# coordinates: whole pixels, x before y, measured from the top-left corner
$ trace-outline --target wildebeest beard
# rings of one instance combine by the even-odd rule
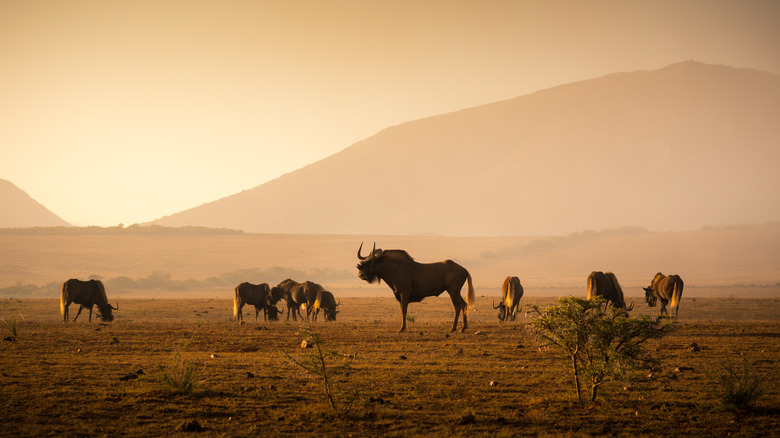
[[[381,283],[381,279],[378,277],[378,273],[376,269],[376,260],[373,259],[369,260],[362,261],[356,266],[359,272],[358,276],[363,280],[371,284],[376,283]]]
[[[96,316],[106,322],[112,322],[114,318],[112,314],[112,309],[108,306],[102,306],[98,305],[98,313]]]

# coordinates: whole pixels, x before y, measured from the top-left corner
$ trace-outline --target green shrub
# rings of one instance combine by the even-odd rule
[[[177,348],[170,362],[166,367],[162,364],[158,365],[159,371],[159,380],[173,391],[179,393],[189,394],[201,387],[196,367],[195,365],[183,359],[182,352],[187,344],[183,340]]]
[[[748,407],[764,395],[765,391],[764,383],[753,372],[747,361],[745,360],[740,370],[732,364],[726,365],[722,373],[715,378],[715,397],[720,400],[724,407],[744,409]]]
[[[534,317],[531,322],[531,326],[538,339],[545,345],[553,346],[563,350],[568,363],[567,368],[571,370],[578,398],[582,402],[581,385],[582,378],[589,383],[590,400],[594,402],[600,387],[605,381],[622,379],[627,371],[653,361],[645,352],[643,345],[647,340],[661,338],[673,329],[672,323],[662,323],[665,319],[646,316],[640,319],[630,318],[625,310],[613,307],[607,307],[602,299],[589,300],[572,297],[558,299],[557,303],[543,311],[535,304],[526,306]]]

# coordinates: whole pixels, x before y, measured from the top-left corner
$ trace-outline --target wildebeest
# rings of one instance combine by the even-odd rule
[[[463,311],[463,325],[461,331],[465,331],[467,327],[467,312],[473,307],[474,299],[474,292],[471,276],[467,270],[449,259],[442,262],[424,264],[416,262],[405,250],[385,250],[377,249],[375,244],[371,253],[366,256],[361,256],[362,242],[357,254],[360,261],[357,267],[359,272],[358,277],[369,283],[373,283],[382,280],[391,288],[396,298],[400,303],[403,322],[399,332],[405,331],[406,325],[407,306],[411,302],[419,302],[429,296],[438,296],[445,291],[449,292],[455,311],[455,317],[451,332],[456,330],[460,312]],[[461,297],[461,289],[468,280],[468,289],[467,302]]]
[[[633,309],[633,302],[630,307],[626,307],[623,292],[615,275],[610,272],[604,273],[600,271],[594,271],[588,276],[587,281],[588,292],[587,296],[589,300],[594,299],[597,295],[603,298],[609,303],[619,308],[629,311]]]
[[[75,279],[69,279],[63,285],[61,294],[60,307],[64,322],[68,322],[68,308],[71,303],[75,303],[80,305],[79,309],[73,320],[75,322],[83,309],[88,307],[89,311],[89,320],[91,323],[92,310],[93,306],[97,306],[100,314],[96,315],[106,322],[111,322],[114,318],[112,314],[112,310],[119,310],[118,303],[116,307],[111,306],[108,302],[104,287],[101,281],[93,279],[85,282]]]
[[[271,293],[280,296],[282,296],[286,303],[287,311],[287,320],[289,320],[291,311],[292,312],[293,320],[297,320],[297,316],[300,316],[300,303],[296,302],[293,297],[291,291],[293,287],[300,284],[291,279],[286,279],[278,284],[278,285],[272,288]]]
[[[311,314],[319,306],[321,295],[323,288],[319,284],[309,281],[299,283],[290,279],[283,281],[272,290],[272,294],[281,294],[286,301],[288,310],[287,315],[288,321],[292,310],[293,320],[297,320],[296,313],[303,318],[300,312],[300,307],[303,305],[307,313],[307,320]]]
[[[514,321],[519,307],[519,303],[524,293],[523,288],[518,277],[514,276],[507,276],[502,286],[502,302],[497,306],[493,305],[494,309],[499,309],[498,319],[502,322],[509,320]]]
[[[255,285],[244,281],[235,288],[233,312],[234,318],[240,322],[243,321],[242,308],[245,305],[253,305],[255,308],[257,321],[260,310],[264,312],[264,320],[267,320],[267,312],[268,306],[275,304],[279,299],[274,300],[271,295],[271,289],[267,283],[263,283]]]
[[[279,319],[279,314],[284,312],[275,307],[277,306],[275,305],[271,305],[269,304],[266,308],[267,311],[268,321],[278,321]]]
[[[337,303],[333,294],[330,291],[324,290],[321,293],[321,300],[319,306],[315,310],[314,316],[314,320],[316,321],[319,310],[322,309],[324,314],[325,321],[336,321],[337,308],[340,304],[340,299],[338,303]]]
[[[650,307],[654,307],[660,297],[661,303],[661,316],[665,313],[669,314],[666,308],[668,302],[672,310],[672,316],[676,318],[683,290],[684,284],[680,276],[676,275],[665,276],[660,272],[655,275],[652,281],[650,287],[644,288],[646,295],[646,301]]]

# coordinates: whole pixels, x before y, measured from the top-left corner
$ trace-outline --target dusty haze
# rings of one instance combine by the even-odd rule
[[[593,270],[614,271],[628,296],[639,297],[656,272],[680,274],[686,282],[685,297],[780,297],[780,223],[762,225],[715,228],[700,231],[655,233],[636,228],[629,228],[546,237],[429,237],[358,235],[273,235],[237,233],[226,230],[143,228],[109,229],[48,229],[0,230],[0,297],[58,297],[63,282],[72,277],[84,279],[95,277],[102,278],[110,295],[120,297],[187,297],[230,298],[236,285],[243,281],[277,283],[287,277],[321,283],[337,296],[393,296],[386,284],[370,285],[357,278],[357,250],[362,240],[370,248],[374,241],[383,249],[404,248],[419,262],[434,262],[449,258],[470,270],[478,296],[497,297],[505,276],[516,275],[522,280],[527,297],[541,296],[586,295],[585,278]]]

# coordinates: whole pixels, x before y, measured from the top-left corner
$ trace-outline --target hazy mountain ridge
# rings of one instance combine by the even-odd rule
[[[338,153],[254,188],[153,222],[169,226],[194,225],[242,229],[248,232],[288,233],[494,235],[558,235],[580,230],[640,226],[655,230],[698,229],[705,225],[765,222],[780,218],[780,174],[773,168],[780,159],[780,76],[752,70],[685,62],[659,70],[616,74],[561,86],[512,99],[392,126]]]
[[[9,181],[0,178],[0,202],[3,206],[0,216],[0,228],[8,228],[31,227],[40,226],[44,227],[61,226],[66,227],[70,225]]]

